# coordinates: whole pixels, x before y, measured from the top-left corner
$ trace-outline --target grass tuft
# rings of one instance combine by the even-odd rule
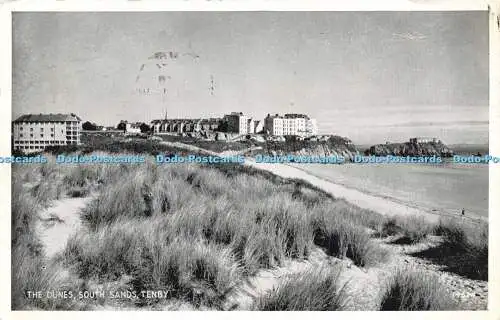
[[[416,311],[439,310],[455,310],[457,306],[451,297],[439,281],[438,277],[430,273],[408,269],[398,269],[392,277],[388,281],[385,290],[382,295],[380,310],[385,311]]]
[[[263,311],[301,311],[305,310],[312,311],[334,311],[343,310],[349,300],[344,290],[345,286],[340,284],[339,277],[341,271],[340,267],[328,270],[318,269],[310,269],[304,272],[290,276],[277,287],[272,289],[266,294],[258,299],[254,304],[253,309]]]
[[[479,223],[461,222],[456,219],[442,219],[435,230],[435,234],[441,236],[443,240],[439,246],[427,249],[412,255],[429,260],[435,263],[444,265],[446,271],[477,280],[488,281],[488,224],[480,222]]]
[[[329,207],[316,207],[311,221],[314,232],[314,243],[319,246],[325,249],[327,254],[341,258],[350,258],[357,266],[370,266],[380,262],[386,261],[388,257],[388,252],[373,242],[367,230],[345,216],[341,215],[337,215],[335,211],[331,212]]]

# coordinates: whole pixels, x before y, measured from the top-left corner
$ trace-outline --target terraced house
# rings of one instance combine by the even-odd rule
[[[220,125],[223,119],[219,118],[206,118],[204,119],[169,119],[155,120],[151,121],[151,126],[154,133],[185,133],[189,132],[210,131],[215,131]]]
[[[23,115],[13,121],[12,130],[13,149],[28,153],[43,151],[48,146],[72,145],[76,145],[80,144],[80,134],[82,129],[81,124],[82,120],[76,114],[29,114]]]

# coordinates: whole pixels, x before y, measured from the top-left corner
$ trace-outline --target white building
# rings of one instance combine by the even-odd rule
[[[224,120],[227,124],[227,132],[232,132],[236,133],[241,134],[253,133],[254,128],[253,127],[254,125],[250,118],[241,112],[233,112],[224,116]]]
[[[268,134],[276,136],[294,135],[299,136],[310,136],[317,135],[317,124],[315,119],[310,119],[307,115],[301,114],[286,114],[283,116],[277,114],[273,115],[269,115],[265,118],[264,123],[264,129]]]
[[[432,137],[417,137],[413,138],[410,138],[410,143],[415,143],[413,144],[420,143],[440,143],[441,141],[436,138]]]
[[[141,124],[142,123],[128,123],[128,121],[125,125],[125,132],[127,133],[134,134],[141,133],[141,128],[140,130]]]
[[[27,153],[43,151],[47,146],[80,145],[81,123],[81,119],[73,113],[71,114],[31,114],[23,115],[13,121],[12,129],[13,131],[13,148]]]

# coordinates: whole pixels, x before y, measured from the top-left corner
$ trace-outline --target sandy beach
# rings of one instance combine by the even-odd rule
[[[433,212],[389,199],[365,193],[355,189],[345,187],[314,175],[300,169],[283,164],[257,163],[247,158],[244,163],[253,167],[271,172],[282,177],[302,179],[306,181],[338,198],[344,198],[345,200],[362,208],[371,210],[381,214],[390,216],[401,215],[417,215],[422,216],[430,222],[438,222],[441,217],[446,216],[452,216],[457,217],[457,215],[452,215],[442,212]],[[460,218],[471,220],[482,219],[482,217],[462,217]]]
[[[389,216],[404,215],[417,215],[422,216],[430,222],[438,222],[441,217],[458,217],[473,222],[478,220],[487,221],[487,218],[479,216],[470,216],[462,217],[441,211],[431,211],[427,209],[401,202],[397,200],[370,194],[356,189],[347,187],[311,173],[287,164],[267,163],[258,163],[249,157],[245,157],[245,164],[255,168],[268,171],[285,178],[295,178],[304,180],[338,198],[343,198],[347,201],[361,208],[371,210],[381,214]],[[219,153],[182,143],[163,142],[161,143],[165,145],[173,146],[195,152],[204,152],[211,155],[218,156],[226,156],[240,154],[244,152],[225,152]]]

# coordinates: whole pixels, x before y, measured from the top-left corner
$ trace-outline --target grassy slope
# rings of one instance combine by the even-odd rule
[[[49,309],[78,307],[73,305],[36,304],[26,299],[23,290],[37,286],[43,288],[79,288],[76,282],[54,278],[55,267],[36,273],[44,258],[32,230],[36,210],[66,193],[74,196],[75,187],[85,195],[91,189],[99,190],[99,197],[86,208],[84,219],[90,230],[78,234],[70,240],[63,256],[65,264],[75,269],[81,280],[104,283],[127,277],[126,288],[166,290],[171,298],[190,301],[196,305],[220,309],[226,297],[237,284],[260,269],[280,265],[284,259],[306,259],[314,246],[319,246],[332,256],[351,259],[356,265],[368,267],[384,261],[388,256],[372,239],[373,235],[399,234],[414,241],[419,241],[429,234],[439,233],[460,247],[474,248],[465,251],[471,254],[479,249],[487,251],[487,243],[480,237],[471,237],[477,232],[463,228],[463,237],[453,236],[452,228],[446,222],[440,227],[389,219],[333,198],[302,181],[283,179],[264,172],[237,165],[203,167],[190,165],[158,167],[150,163],[143,166],[102,165],[98,166],[56,166],[48,164],[37,167],[18,167],[14,169],[16,195],[29,190],[28,197],[13,197],[14,269],[13,307],[20,309],[34,307]],[[277,293],[280,301],[290,294],[287,285]],[[480,256],[476,266],[484,275],[484,256]],[[22,275],[30,271],[38,275],[40,279],[28,279]],[[296,308],[295,297],[290,297],[286,308]],[[135,306],[142,306],[152,301],[139,298]],[[314,284],[310,284],[313,291],[300,293],[306,295],[314,295]],[[322,296],[333,295],[329,288]],[[325,287],[335,287],[334,282]],[[31,185],[25,183],[39,181]]]

